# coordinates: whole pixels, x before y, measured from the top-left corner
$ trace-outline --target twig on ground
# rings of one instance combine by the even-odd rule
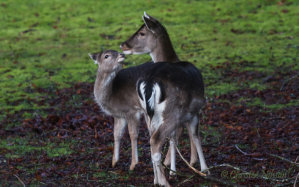
[[[195,175],[192,175],[186,179],[178,184],[177,186],[179,186],[191,180]]]
[[[161,162],[162,166],[168,170],[173,172],[174,173],[179,176],[186,177],[190,177],[190,175],[185,175],[180,172],[172,170],[167,166],[163,164],[165,163]]]
[[[297,167],[299,167],[299,163],[297,163],[298,157],[297,157],[295,162],[292,161],[287,159],[280,156],[269,153],[266,153],[267,155],[280,159],[289,163]],[[254,153],[250,154],[243,151],[239,148],[237,144],[235,146],[236,149],[246,156],[253,156],[256,154]],[[261,160],[259,161],[263,160],[267,160],[263,158],[252,158],[255,160]]]
[[[267,155],[280,159],[289,163],[297,167],[299,167],[299,163],[297,163],[297,161],[298,157],[297,157],[295,162],[292,161],[287,159],[280,156],[269,153],[267,153]]]
[[[297,173],[297,175],[295,179],[294,186],[295,187],[296,187],[297,179],[298,179],[299,173]]]
[[[179,150],[177,146],[176,145],[176,149],[182,159],[188,166],[190,168],[196,173],[200,175],[201,176],[206,177],[207,175],[206,174],[199,171],[188,163],[188,162],[182,155]]]
[[[198,174],[205,179],[227,185],[231,186],[235,186],[238,184],[234,184],[227,181],[220,180],[220,179],[209,176],[199,171],[190,165],[187,161],[182,155],[179,150],[177,146],[176,145],[176,149],[182,159],[187,165],[190,168],[196,173]],[[224,167],[228,167],[241,172],[243,172],[239,174],[250,175],[252,175],[252,173],[248,172],[237,167],[233,166],[229,164],[220,164],[222,165],[213,166],[207,169],[208,170],[210,170],[214,168]],[[294,179],[294,177],[290,178],[282,179],[281,180],[267,177],[268,176],[259,175],[255,175],[256,178],[258,178],[262,179],[276,182],[280,182],[285,183],[283,182],[288,182]],[[297,158],[295,162],[293,162],[289,160],[279,156],[271,154],[267,154],[274,157],[275,157],[293,164],[298,167],[297,161],[298,157]],[[234,146],[243,154],[249,156],[253,156],[256,154],[249,154],[243,151],[236,145]],[[295,185],[297,180],[299,174],[296,176]]]
[[[228,186],[241,186],[236,184],[235,184],[228,181],[221,180],[221,179],[206,175],[206,174],[199,171],[195,168],[190,165],[187,161],[182,155],[179,150],[177,146],[176,145],[176,149],[180,156],[182,160],[186,163],[189,168],[190,168],[196,173],[200,176],[207,180],[214,182],[216,182],[223,185]],[[208,170],[211,168],[206,169]]]
[[[255,153],[251,154],[245,152],[240,149],[237,144],[235,144],[235,148],[240,151],[240,152],[246,156],[255,156]],[[260,161],[267,160],[264,158],[252,158],[252,159]]]
[[[14,173],[14,175],[19,181],[23,186],[23,187],[27,187],[26,186],[22,180],[16,175]]]

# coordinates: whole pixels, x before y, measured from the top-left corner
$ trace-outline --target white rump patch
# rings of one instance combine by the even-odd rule
[[[151,109],[154,109],[155,103],[156,96],[155,98],[156,93],[155,86],[152,91],[152,92],[151,96],[149,100],[149,105]]]
[[[154,115],[151,122],[151,127],[152,131],[154,131],[156,130],[164,123],[163,114],[164,111],[166,106],[166,101],[164,101],[160,103],[159,102],[162,92],[160,87],[156,82],[153,87],[154,97]]]
[[[138,88],[141,94],[141,96],[142,98],[139,97],[139,101],[141,105],[141,106],[144,110],[146,113],[146,107],[145,92],[145,86],[146,86],[145,82],[142,82],[139,87],[140,88]]]

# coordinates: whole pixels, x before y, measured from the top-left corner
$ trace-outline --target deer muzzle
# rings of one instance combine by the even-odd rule
[[[132,50],[130,46],[129,46],[127,42],[123,42],[120,46],[120,49],[126,54],[132,54]]]

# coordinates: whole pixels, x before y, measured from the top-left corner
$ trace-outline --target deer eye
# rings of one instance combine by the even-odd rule
[[[104,57],[106,60],[109,56],[110,55],[105,55]]]
[[[141,32],[138,34],[141,36],[145,36],[145,33]]]

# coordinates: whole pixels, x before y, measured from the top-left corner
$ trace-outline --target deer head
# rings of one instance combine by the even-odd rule
[[[122,69],[122,65],[124,61],[125,57],[124,54],[118,52],[113,50],[107,50],[107,51],[95,53],[90,53],[89,55],[91,59],[96,63],[94,64],[98,64],[99,71],[104,72],[111,72],[116,71]]]
[[[140,54],[149,53],[151,56],[154,62],[161,61],[175,61],[175,62],[179,61],[177,56],[175,53],[170,40],[167,32],[165,28],[159,21],[145,13],[144,14],[143,19],[144,23],[128,40],[122,43],[120,47],[125,54]]]

